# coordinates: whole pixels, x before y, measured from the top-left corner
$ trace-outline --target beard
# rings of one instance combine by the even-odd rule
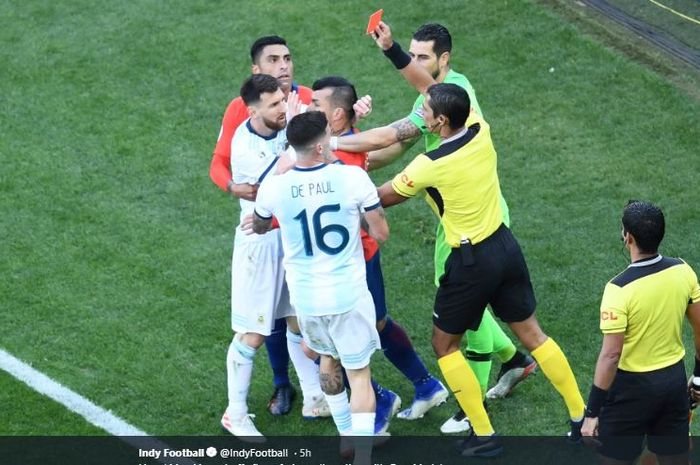
[[[263,117],[262,120],[265,126],[272,130],[277,131],[284,129],[286,126],[286,116],[284,119],[280,120],[271,120]]]

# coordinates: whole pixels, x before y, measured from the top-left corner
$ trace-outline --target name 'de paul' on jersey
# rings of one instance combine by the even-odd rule
[[[323,181],[325,182],[314,183],[310,183],[307,185],[302,184],[296,185],[291,186],[291,192],[292,198],[301,197],[332,193],[336,192],[333,189],[330,181]]]

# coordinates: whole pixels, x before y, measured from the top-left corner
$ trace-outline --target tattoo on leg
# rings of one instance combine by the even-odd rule
[[[322,391],[326,394],[333,395],[340,394],[344,389],[343,376],[339,365],[338,367],[334,372],[326,373],[320,373],[320,383]]]

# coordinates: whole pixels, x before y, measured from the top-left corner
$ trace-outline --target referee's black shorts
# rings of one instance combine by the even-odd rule
[[[445,272],[441,279],[435,299],[433,321],[436,326],[443,331],[452,334],[461,334],[468,330],[478,330],[486,306],[490,304],[496,315],[505,322],[517,322],[525,320],[534,313],[536,302],[527,266],[518,242],[508,228],[502,224],[493,234],[483,241],[471,246],[474,262],[468,265],[464,264],[462,250],[454,247],[445,264]]]
[[[599,438],[602,444],[598,452],[603,456],[618,460],[629,461],[637,457],[642,452],[643,440],[647,435],[647,445],[650,451],[658,455],[665,456],[684,454],[689,451],[689,402],[685,369],[682,359],[679,362],[665,368],[649,372],[635,373],[622,370],[618,371],[599,417]]]

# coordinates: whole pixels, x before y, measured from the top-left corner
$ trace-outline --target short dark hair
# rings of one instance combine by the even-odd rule
[[[252,63],[256,64],[264,48],[265,47],[271,45],[287,45],[286,41],[281,37],[275,35],[271,36],[265,36],[257,39],[252,45],[250,50],[250,54]]]
[[[449,126],[453,129],[457,129],[464,126],[469,114],[471,105],[468,93],[461,87],[455,84],[447,83],[440,83],[432,85],[428,88],[427,92],[430,97],[429,105],[433,112],[435,117],[439,115],[443,115],[449,118]]]
[[[641,253],[656,253],[665,233],[665,221],[663,213],[660,208],[647,201],[630,200],[625,207],[623,211],[622,222],[624,231],[632,235],[636,242]]]
[[[310,146],[321,138],[326,132],[328,122],[324,113],[320,111],[309,111],[298,115],[294,117],[288,122],[286,134],[288,141],[293,148],[298,151],[306,151]]]
[[[413,35],[413,39],[417,41],[434,41],[433,50],[437,57],[439,57],[445,52],[451,52],[452,46],[452,41],[451,36],[447,28],[437,23],[427,23],[420,26]]]
[[[355,119],[355,113],[353,106],[358,100],[357,94],[354,86],[345,78],[338,76],[329,76],[316,80],[313,84],[311,89],[315,91],[327,88],[333,88],[330,98],[334,106],[341,108],[345,111],[351,121]]]
[[[246,79],[240,90],[240,94],[243,100],[246,105],[251,105],[259,102],[263,93],[274,93],[280,88],[277,79],[270,75],[264,74],[255,74]]]

